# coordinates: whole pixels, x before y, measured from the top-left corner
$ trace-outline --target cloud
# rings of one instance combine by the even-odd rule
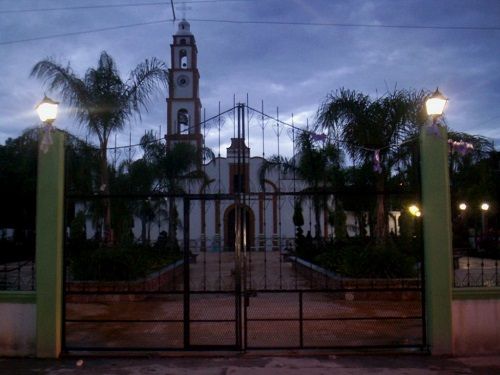
[[[223,110],[232,107],[234,93],[237,101],[245,101],[248,92],[251,105],[259,109],[263,100],[266,112],[275,114],[278,106],[281,117],[289,119],[292,112],[298,124],[301,113],[314,114],[326,94],[340,87],[344,87],[375,95],[395,86],[399,88],[434,89],[437,85],[451,98],[447,114],[453,129],[475,133],[482,131],[492,133],[497,125],[493,122],[482,125],[481,121],[498,115],[500,64],[497,54],[500,47],[498,32],[485,32],[347,27],[305,26],[224,23],[192,21],[191,28],[198,42],[201,98],[208,117],[216,114],[221,100]],[[81,76],[89,66],[94,66],[101,51],[106,49],[116,60],[122,76],[127,77],[129,71],[146,58],[155,56],[169,63],[171,36],[177,26],[168,23],[155,25],[1,46],[0,59],[0,142],[5,139],[5,134],[14,134],[37,122],[36,115],[29,115],[35,103],[44,95],[41,82],[28,77],[31,68],[38,60],[51,56],[64,63],[68,61]],[[269,20],[355,24],[430,25],[485,25],[498,26],[499,1],[483,1],[480,7],[466,0],[419,1],[365,0],[340,1],[322,0],[299,0],[287,1],[267,0],[251,2],[192,3],[187,15],[193,19]],[[24,38],[171,18],[169,6],[141,6],[94,10],[66,11],[9,15],[0,14],[0,41]],[[142,122],[131,123],[132,143],[136,143],[145,130],[165,128],[166,120],[165,91],[155,98]],[[63,116],[57,120],[58,126],[81,133],[71,117]],[[36,6],[69,6],[66,1],[39,1]],[[117,142],[129,143],[128,124],[124,132],[117,137]],[[8,7],[22,7],[9,3]]]

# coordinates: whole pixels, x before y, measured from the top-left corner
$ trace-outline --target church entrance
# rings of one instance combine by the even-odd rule
[[[224,218],[224,250],[229,251],[235,251],[237,236],[237,228],[236,217],[239,212],[241,215],[241,225],[242,235],[245,240],[246,246],[253,250],[254,245],[255,221],[254,215],[252,209],[247,206],[241,208],[241,211],[237,210],[236,205],[231,205],[226,211]]]

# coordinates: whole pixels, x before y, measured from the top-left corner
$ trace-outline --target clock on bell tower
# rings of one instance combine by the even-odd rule
[[[199,98],[199,74],[197,66],[197,49],[195,39],[190,30],[190,24],[184,18],[178,25],[178,29],[173,36],[173,42],[171,45],[171,67],[169,70],[169,96],[167,99],[167,133],[166,138],[168,147],[177,142],[187,142],[193,144],[200,151],[202,146],[201,121],[201,102]]]

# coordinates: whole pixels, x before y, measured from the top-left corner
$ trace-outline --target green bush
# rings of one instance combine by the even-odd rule
[[[76,280],[117,281],[128,281],[140,279],[161,268],[180,259],[181,255],[179,251],[160,251],[154,247],[139,245],[104,247],[83,246],[73,253],[69,252],[69,264],[72,277]],[[91,245],[90,240],[88,245]]]
[[[400,246],[395,240],[388,240],[384,245],[372,243],[367,240],[356,238],[352,239],[339,241],[331,241],[325,244],[321,252],[312,259],[312,262],[343,276],[361,278],[391,278],[416,277],[416,269],[417,259]]]

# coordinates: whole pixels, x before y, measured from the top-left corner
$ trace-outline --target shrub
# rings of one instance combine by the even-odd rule
[[[85,246],[71,254],[69,261],[70,271],[74,279],[79,280],[118,281],[130,281],[145,277],[149,274],[162,267],[178,260],[181,256],[179,252],[167,251],[160,251],[150,246],[138,245],[130,245],[126,246],[102,247]],[[92,245],[89,240],[87,245]]]
[[[362,239],[357,238],[348,240],[336,241],[332,241],[326,244],[322,252],[314,257],[313,262],[325,268],[347,277],[366,278],[391,278],[412,277],[416,277],[416,258],[409,254],[406,254],[395,241],[389,240],[383,245],[372,243]]]

